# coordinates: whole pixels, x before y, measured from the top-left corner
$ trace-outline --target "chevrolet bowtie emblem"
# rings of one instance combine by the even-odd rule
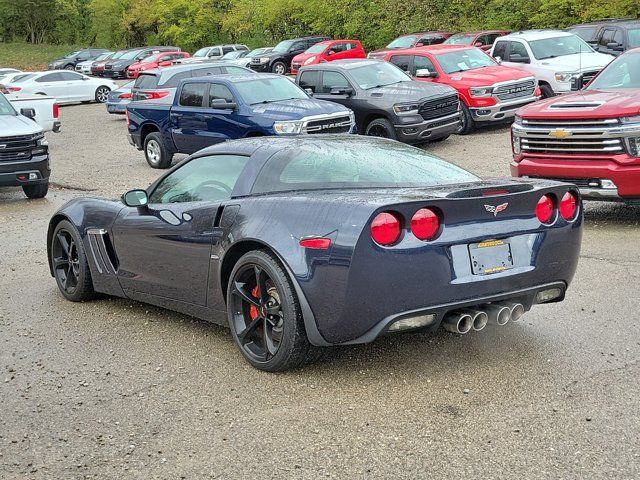
[[[557,139],[564,139],[572,135],[572,132],[562,128],[556,128],[558,129],[554,129],[549,132],[548,136]]]

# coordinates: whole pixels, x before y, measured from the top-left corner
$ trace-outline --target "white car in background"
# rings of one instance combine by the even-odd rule
[[[20,73],[20,70],[15,69],[11,68],[0,68],[0,77],[1,77],[8,74],[15,73]]]
[[[93,59],[81,62],[76,65],[75,70],[83,74],[90,75],[91,71],[91,67],[94,62],[105,60],[109,57],[115,53],[110,51],[109,52],[105,52],[97,57]]]
[[[263,47],[252,50],[245,55],[240,58],[228,58],[226,54],[222,59],[225,63],[228,63],[243,67],[248,68],[250,67],[251,59],[254,57],[259,57],[268,53],[272,51],[274,47]],[[233,55],[231,52],[227,55]]]
[[[76,72],[64,70],[54,70],[56,71],[36,72],[30,73],[16,78],[10,83],[5,86],[11,93],[48,95],[55,98],[59,104],[79,102],[89,102],[94,101],[100,103],[106,103],[110,91],[118,88],[118,84],[111,80],[91,77]]]
[[[533,30],[512,33],[508,35],[497,38],[492,47],[490,54],[503,65],[523,69],[534,75],[538,81],[543,98],[578,90],[614,59],[614,56],[597,52],[581,38],[568,32],[552,30]]]
[[[16,70],[15,71],[3,73],[4,72],[0,71],[0,85],[6,85],[10,83],[15,79],[21,76],[28,74],[30,72],[23,72]]]
[[[175,65],[182,64],[200,63],[220,60],[225,54],[236,51],[248,51],[249,49],[246,45],[240,44],[229,44],[227,45],[215,45],[202,48],[195,52],[190,58],[178,59],[173,62]]]

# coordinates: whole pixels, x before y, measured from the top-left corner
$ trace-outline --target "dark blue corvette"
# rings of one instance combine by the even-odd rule
[[[411,146],[372,137],[319,135],[314,137],[260,138],[227,142],[199,151],[169,171],[147,189],[127,192],[121,201],[81,197],[68,203],[53,216],[48,233],[48,249],[51,271],[65,297],[73,301],[87,300],[97,292],[148,302],[228,326],[244,357],[257,368],[274,371],[300,366],[317,346],[368,342],[385,333],[443,327],[458,334],[481,329],[489,322],[500,325],[518,318],[535,304],[562,300],[576,268],[581,242],[582,206],[574,186],[550,181],[484,180]]]

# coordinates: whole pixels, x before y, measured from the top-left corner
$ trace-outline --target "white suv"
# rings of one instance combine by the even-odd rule
[[[505,66],[516,67],[526,70],[534,75],[538,81],[544,98],[580,89],[584,85],[615,57],[597,52],[578,36],[567,32],[550,30],[515,32],[505,36],[497,38],[492,47],[490,54]]]

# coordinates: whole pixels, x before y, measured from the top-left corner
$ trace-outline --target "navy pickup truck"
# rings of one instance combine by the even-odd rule
[[[289,79],[274,74],[257,74],[249,76],[236,76],[228,75],[191,78],[182,81],[179,85],[172,105],[143,102],[132,102],[127,107],[129,142],[143,152],[151,168],[168,168],[171,164],[173,155],[177,153],[193,153],[208,146],[231,139],[270,135],[291,135],[321,133],[355,133],[355,121],[353,112],[344,106],[328,101],[314,99]]]

